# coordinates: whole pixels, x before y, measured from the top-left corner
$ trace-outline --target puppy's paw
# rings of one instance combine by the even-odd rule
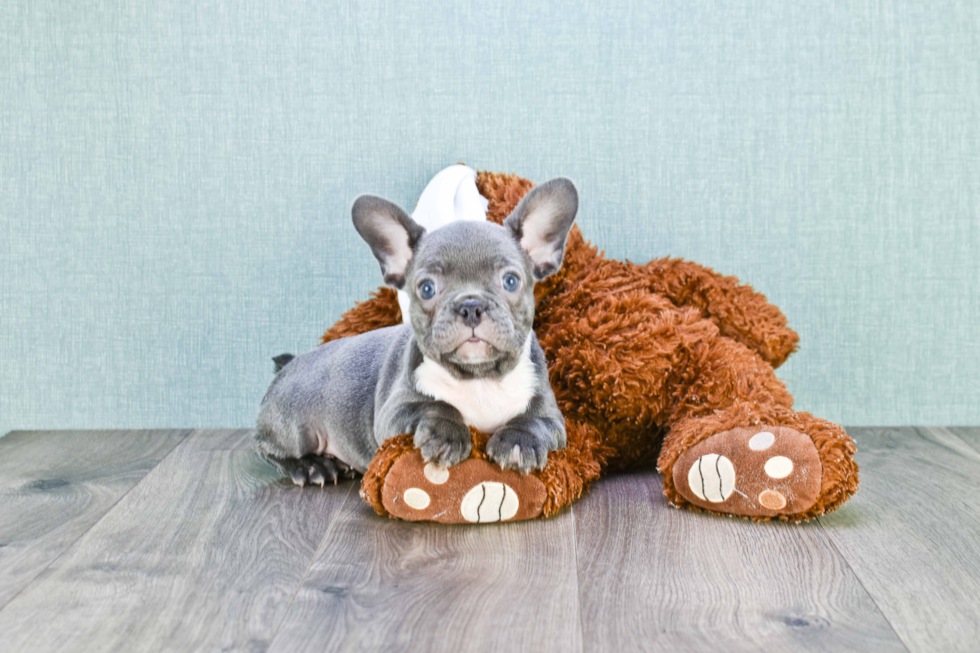
[[[272,461],[282,472],[289,476],[293,483],[300,487],[304,487],[308,484],[323,487],[328,483],[336,485],[339,479],[346,474],[350,475],[348,468],[338,465],[333,459],[315,454],[311,454],[300,458],[277,458]]]
[[[469,428],[463,424],[454,420],[433,416],[425,416],[419,423],[415,430],[413,441],[416,448],[420,450],[423,458],[426,462],[431,462],[443,467],[447,467],[461,462],[470,456],[472,444]]]
[[[507,426],[503,426],[491,437],[486,446],[486,452],[489,458],[498,464],[504,469],[512,469],[526,474],[532,470],[544,468],[547,462],[548,443],[546,439],[535,433]]]

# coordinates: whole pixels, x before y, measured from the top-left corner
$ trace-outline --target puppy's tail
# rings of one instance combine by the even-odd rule
[[[284,353],[276,356],[272,359],[274,363],[275,367],[275,373],[279,373],[287,364],[295,358],[295,356],[288,353]]]

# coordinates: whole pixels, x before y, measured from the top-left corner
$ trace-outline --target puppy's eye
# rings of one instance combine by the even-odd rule
[[[418,286],[418,294],[421,299],[426,300],[431,299],[436,293],[436,284],[430,279],[424,279]]]
[[[509,272],[502,277],[502,285],[504,289],[509,292],[514,292],[520,287],[520,278],[515,273]]]

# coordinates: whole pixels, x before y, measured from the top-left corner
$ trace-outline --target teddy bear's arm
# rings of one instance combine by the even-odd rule
[[[723,335],[738,341],[756,352],[774,367],[780,366],[797,347],[798,335],[788,327],[786,318],[778,308],[770,303],[765,296],[732,276],[723,276],[706,267],[681,259],[665,258],[652,261],[643,267],[648,271],[652,290],[667,297],[677,306],[690,306],[698,308],[704,316],[716,324]]]
[[[340,338],[359,334],[385,327],[400,324],[402,318],[395,290],[387,287],[382,287],[372,293],[370,299],[358,303],[352,308],[343,314],[339,320],[321,336],[321,344]]]
[[[785,316],[762,295],[733,277],[725,277],[703,266],[679,259],[664,258],[637,267],[649,271],[650,290],[665,295],[677,306],[693,306],[718,326],[722,334],[735,340],[755,351],[776,368],[797,348],[798,335],[788,327]],[[533,184],[518,175],[480,172],[477,177],[477,185],[481,194],[489,200],[488,219],[499,224],[512,210]],[[591,270],[599,254],[575,227],[570,234],[565,256],[565,274],[556,275],[543,283],[536,293],[540,298],[565,279],[575,278],[580,274],[575,270]]]

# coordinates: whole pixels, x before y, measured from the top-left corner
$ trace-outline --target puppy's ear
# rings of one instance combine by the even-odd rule
[[[385,283],[399,289],[403,288],[407,268],[419,239],[425,234],[425,229],[412,220],[408,214],[395,204],[377,196],[361,195],[354,202],[351,209],[354,226],[363,239],[368,243],[380,264]]]
[[[568,235],[576,216],[578,205],[578,195],[574,185],[568,178],[556,178],[531,189],[522,199],[514,210],[504,221],[504,226],[510,229],[528,254],[534,266],[534,275],[537,280],[543,279],[560,268]]]

